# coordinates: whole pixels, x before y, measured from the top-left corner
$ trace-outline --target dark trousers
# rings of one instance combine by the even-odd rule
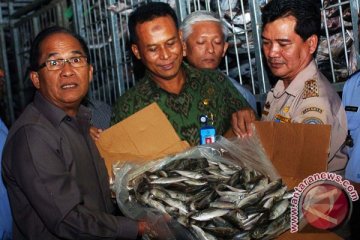
[[[351,236],[350,240],[360,240],[360,200],[356,200],[358,201],[353,202],[353,210],[349,223],[350,230]]]

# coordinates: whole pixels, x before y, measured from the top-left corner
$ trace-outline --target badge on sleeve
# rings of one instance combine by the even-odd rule
[[[302,98],[305,99],[312,97],[317,97],[319,96],[319,92],[317,84],[317,81],[314,79],[309,79],[311,80],[307,80],[305,83],[303,94]]]
[[[320,114],[324,111],[320,108],[316,107],[307,107],[309,108],[305,108],[302,112],[302,114],[305,114],[312,111],[314,112],[318,112]]]
[[[302,123],[307,124],[323,124],[323,121],[321,119],[313,117],[308,117],[310,118],[305,118]]]

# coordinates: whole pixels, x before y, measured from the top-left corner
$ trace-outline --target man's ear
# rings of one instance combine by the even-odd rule
[[[93,78],[93,67],[90,63],[89,70],[89,83],[92,82]]]
[[[141,58],[138,48],[138,46],[136,44],[132,44],[131,47],[133,53],[138,60],[142,59]]]
[[[34,71],[31,71],[30,74],[30,78],[32,82],[36,89],[40,89],[40,81],[38,73]]]
[[[180,29],[178,32],[181,42],[183,51],[183,57],[186,57],[187,53],[186,55],[186,49],[187,49],[185,40],[183,38],[183,33]]]
[[[308,43],[310,53],[312,54],[316,51],[318,44],[318,36],[314,34],[310,36],[306,41],[307,45]]]
[[[229,45],[227,41],[226,43],[225,41],[222,55],[223,58],[225,55]]]

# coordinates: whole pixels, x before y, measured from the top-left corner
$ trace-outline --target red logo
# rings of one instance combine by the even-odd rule
[[[303,214],[308,223],[314,227],[321,229],[331,229],[336,227],[343,223],[347,216],[349,216],[350,206],[349,199],[347,195],[343,190],[336,186],[328,183],[323,183],[312,187],[306,192],[303,198],[302,207]]]
[[[213,143],[213,138],[211,137],[207,137],[205,140],[205,142],[206,144]]]

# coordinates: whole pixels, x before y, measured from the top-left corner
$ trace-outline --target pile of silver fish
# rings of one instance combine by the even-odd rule
[[[129,198],[139,203],[156,209],[160,212],[168,214],[191,231],[200,239],[272,239],[290,228],[290,201],[293,192],[288,190],[280,179],[273,181],[259,172],[227,163],[211,161],[205,158],[184,158],[170,162],[160,169],[145,172],[128,182]]]

